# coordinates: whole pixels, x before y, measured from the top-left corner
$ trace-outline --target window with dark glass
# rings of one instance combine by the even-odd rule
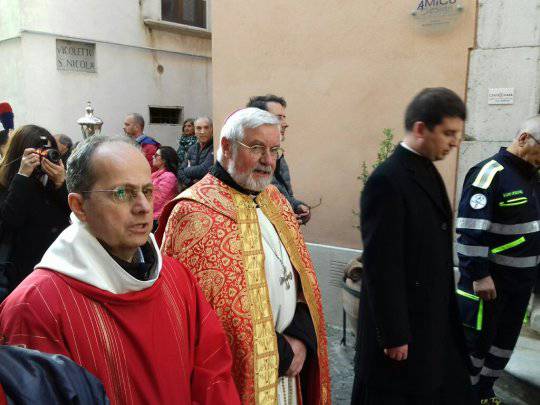
[[[182,108],[180,107],[149,107],[150,124],[181,124]]]
[[[202,28],[206,28],[206,0],[162,0],[162,20],[183,24],[194,26]]]

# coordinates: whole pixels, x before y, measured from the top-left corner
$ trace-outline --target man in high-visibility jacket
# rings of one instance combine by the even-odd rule
[[[540,211],[539,207],[537,171],[540,166],[540,114],[525,120],[511,145],[471,168],[465,178],[456,226],[456,230],[459,235],[457,249],[461,276],[458,288],[458,298],[468,341],[473,369],[472,382],[482,404],[496,404],[500,403],[493,390],[494,383],[501,375],[511,356],[520,332],[540,260]]]

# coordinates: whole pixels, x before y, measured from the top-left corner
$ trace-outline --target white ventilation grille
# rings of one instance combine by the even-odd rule
[[[343,281],[343,272],[346,265],[353,259],[357,257],[361,254],[361,250],[343,248],[332,246],[307,243],[307,246],[311,254],[321,291],[324,311],[327,324],[335,326],[341,326],[343,314],[342,294],[341,290]]]
[[[337,255],[332,251],[330,256],[334,256],[330,260],[330,271],[329,284],[334,287],[341,288],[343,282],[343,278],[344,270],[350,260],[346,261],[346,262],[335,257]],[[355,257],[353,256],[351,259]]]

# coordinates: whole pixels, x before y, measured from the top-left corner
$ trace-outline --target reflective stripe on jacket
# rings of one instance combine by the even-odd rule
[[[536,190],[539,185],[535,167],[522,159],[502,148],[497,154],[471,168],[465,178],[456,226],[458,237],[457,251],[461,273],[472,280],[477,280],[497,272],[512,272],[511,278],[528,283],[534,279],[537,266],[540,262],[540,212],[536,195]]]

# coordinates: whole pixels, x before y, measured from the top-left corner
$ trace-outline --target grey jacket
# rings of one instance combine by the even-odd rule
[[[214,161],[213,142],[211,141],[203,150],[198,142],[192,145],[188,150],[186,158],[178,171],[178,179],[180,183],[188,187],[194,184],[208,173]]]
[[[306,205],[303,201],[298,200],[294,197],[292,188],[290,175],[289,168],[284,156],[276,161],[276,167],[272,184],[276,186],[283,195],[284,195],[291,205],[294,211],[296,212],[299,206],[303,204]]]

